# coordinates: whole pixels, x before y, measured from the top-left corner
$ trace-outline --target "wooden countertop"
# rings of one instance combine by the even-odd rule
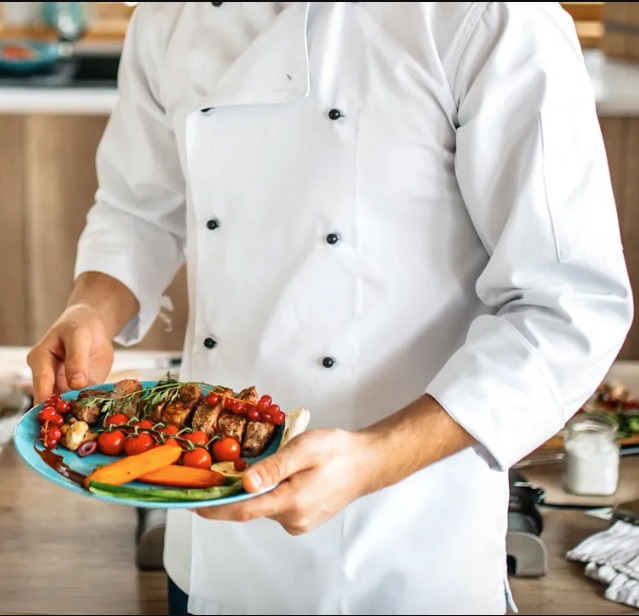
[[[10,443],[0,453],[0,544],[3,556],[0,560],[0,614],[115,614],[167,615],[165,574],[160,571],[138,571],[135,562],[135,535],[137,516],[134,508],[95,500],[63,489],[36,474],[19,457]]]
[[[167,614],[164,572],[138,570],[135,564],[135,542],[136,514],[133,508],[97,501],[62,489],[37,475],[22,462],[11,443],[0,452],[0,542],[4,556],[0,561],[0,614]],[[566,561],[564,554],[586,537],[607,527],[609,523],[574,510],[552,510],[543,508],[545,526],[542,536],[547,546],[549,557],[549,573],[541,578],[511,578],[511,586],[520,614],[633,614],[635,609],[608,601],[603,596],[604,586],[587,579],[583,573],[583,565]],[[552,486],[558,486],[559,466],[549,466],[522,470],[527,478],[547,489],[549,501],[558,502]],[[622,488],[618,494],[639,496],[639,457],[622,459]]]
[[[510,585],[520,614],[637,614],[637,609],[607,600],[602,596],[606,587],[585,577],[583,564],[568,561],[565,557],[566,552],[591,535],[608,528],[609,522],[592,516],[578,510],[553,509],[541,507],[544,524],[544,529],[541,536],[548,550],[548,575],[538,578],[511,578]],[[639,456],[622,457],[619,489],[613,497],[577,497],[567,495],[561,487],[561,464],[527,468],[520,471],[528,480],[544,488],[546,502],[572,504],[587,502],[603,506],[639,498]]]
[[[10,442],[0,450],[0,541],[3,557],[0,561],[0,614],[167,614],[165,574],[160,571],[139,571],[135,563],[135,536],[137,516],[134,508],[92,499],[61,488],[41,477],[23,463]],[[549,572],[541,578],[511,578],[510,583],[520,614],[635,614],[638,610],[604,599],[604,586],[585,578],[582,564],[566,561],[565,553],[587,537],[608,527],[609,522],[590,516],[579,510],[547,509],[541,509],[544,521],[542,536],[548,551]],[[639,456],[622,457],[619,489],[613,497],[589,498],[568,496],[561,487],[561,464],[523,468],[519,471],[530,481],[545,489],[547,503],[594,503],[602,506],[639,498]],[[165,362],[177,354],[118,350],[112,377],[158,378],[151,373],[166,371]],[[20,347],[3,347],[0,356],[0,372],[28,375],[25,359],[27,349]],[[620,379],[639,392],[639,362],[617,362],[609,374]]]
[[[21,460],[11,442],[0,449],[0,548],[3,556],[0,560],[0,614],[88,614],[151,614],[160,616],[168,614],[166,600],[166,575],[161,571],[139,571],[135,563],[137,515],[134,508],[96,500],[61,488],[38,475]],[[153,379],[164,376],[179,352],[152,352],[127,349],[116,351],[111,377]],[[30,374],[26,362],[27,347],[0,347],[0,375],[11,375],[19,382],[30,383]]]

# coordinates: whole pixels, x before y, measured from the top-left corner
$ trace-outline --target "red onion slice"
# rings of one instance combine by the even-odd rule
[[[97,441],[94,439],[88,440],[83,442],[78,448],[76,452],[80,457],[85,457],[92,454],[96,451],[97,447]]]

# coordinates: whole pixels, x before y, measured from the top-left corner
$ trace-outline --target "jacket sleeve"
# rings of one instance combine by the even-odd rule
[[[115,340],[126,345],[133,344],[145,335],[157,316],[161,306],[166,304],[162,295],[184,260],[185,226],[185,184],[178,156],[176,140],[158,94],[162,38],[152,19],[153,8],[141,3],[133,15],[124,44],[118,78],[118,99],[98,148],[96,164],[98,180],[98,188],[95,201],[87,216],[87,223],[79,240],[75,271],[75,277],[86,271],[98,271],[118,279],[134,293],[140,304],[139,314],[125,327]]]
[[[633,302],[621,242],[616,209],[592,88],[572,21],[556,3],[487,3],[462,53],[453,89],[458,107],[456,174],[468,212],[490,259],[476,283],[476,292],[491,312],[476,319],[470,326],[465,343],[448,361],[426,389],[477,441],[490,463],[505,470],[559,431],[599,385],[623,344],[633,317]]]

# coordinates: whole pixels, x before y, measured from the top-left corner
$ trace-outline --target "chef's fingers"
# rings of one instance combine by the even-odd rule
[[[68,386],[72,389],[80,389],[88,385],[89,361],[93,337],[89,328],[80,325],[68,328],[63,332],[62,336],[65,352],[65,373]]]
[[[274,519],[290,506],[291,490],[287,482],[270,491],[255,498],[236,503],[225,505],[191,509],[192,512],[203,518],[226,521],[246,522],[261,518],[270,518]]]
[[[310,432],[297,437],[276,453],[253,464],[245,473],[243,477],[243,486],[247,492],[258,493],[282,482],[294,474],[312,467],[316,458],[313,445],[314,437]]]
[[[54,390],[56,379],[56,371],[59,360],[50,350],[41,345],[33,348],[27,355],[27,361],[32,373],[34,403],[37,404],[51,396]]]

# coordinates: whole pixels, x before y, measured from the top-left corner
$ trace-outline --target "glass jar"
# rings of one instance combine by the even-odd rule
[[[580,412],[569,421],[564,441],[563,483],[566,490],[574,494],[583,495],[605,496],[614,494],[618,487],[620,452],[617,436],[617,424],[614,418],[602,413]]]

